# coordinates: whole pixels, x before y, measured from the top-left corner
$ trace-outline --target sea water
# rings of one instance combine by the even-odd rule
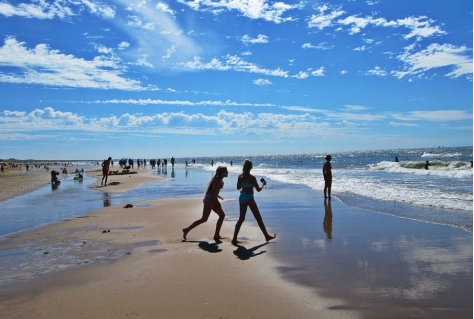
[[[472,156],[472,147],[442,148],[418,149],[350,152],[333,153],[331,162],[333,178],[332,195],[347,205],[411,219],[460,227],[472,232],[473,208],[473,170],[471,166]],[[268,187],[308,187],[314,190],[314,197],[323,197],[324,181],[322,175],[325,154],[300,154],[296,155],[286,155],[208,158],[207,163],[214,159],[214,165],[229,165],[232,160],[231,172],[240,172],[242,163],[247,158],[253,161],[252,174],[266,179],[269,183]],[[205,165],[204,169],[211,170],[216,168]],[[429,168],[425,169],[426,161],[429,161]],[[270,181],[278,181],[276,185]],[[400,161],[395,163],[395,157]]]
[[[332,195],[346,205],[420,221],[450,225],[472,231],[473,207],[473,171],[471,167],[472,147],[440,148],[430,149],[417,149],[349,152],[333,153],[331,162],[333,175]],[[304,196],[312,196],[316,199],[323,198],[324,181],[322,175],[325,154],[294,154],[292,155],[277,155],[218,157],[196,157],[194,165],[191,158],[177,158],[177,163],[173,169],[169,164],[167,169],[154,170],[154,174],[169,179],[163,182],[148,183],[125,193],[117,194],[108,194],[87,188],[95,179],[86,174],[83,182],[73,181],[73,174],[63,179],[61,185],[55,190],[49,185],[29,193],[3,201],[0,213],[0,236],[84,215],[91,211],[105,206],[123,204],[143,200],[196,196],[203,196],[207,184],[218,165],[227,165],[230,174],[225,180],[226,186],[222,192],[223,197],[236,199],[239,194],[235,187],[237,178],[245,158],[253,161],[252,173],[259,178],[264,177],[268,183],[267,188],[284,194],[285,190],[304,189]],[[429,169],[425,169],[426,160],[430,163]],[[301,201],[296,195],[293,201]],[[291,191],[292,197],[299,193]],[[394,161],[397,156],[400,162]]]

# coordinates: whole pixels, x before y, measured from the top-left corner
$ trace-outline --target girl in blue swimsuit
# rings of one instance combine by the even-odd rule
[[[273,236],[269,235],[267,231],[257,205],[254,199],[253,191],[254,187],[259,193],[262,190],[266,183],[262,183],[262,186],[259,186],[255,176],[251,175],[249,171],[253,168],[251,160],[246,160],[243,165],[242,173],[238,178],[237,185],[237,189],[242,191],[239,197],[240,215],[239,219],[236,224],[235,229],[234,235],[232,240],[232,244],[236,245],[240,243],[237,239],[242,223],[244,222],[248,206],[251,210],[259,226],[265,237],[266,241],[276,238],[276,234]]]
[[[186,240],[187,233],[194,228],[203,223],[207,221],[212,210],[219,215],[214,236],[214,240],[218,241],[227,237],[225,237],[220,235],[220,230],[222,226],[225,216],[224,212],[218,199],[224,199],[218,194],[224,185],[223,178],[228,177],[228,169],[224,166],[219,166],[216,170],[216,174],[211,180],[208,186],[205,196],[203,200],[204,206],[203,210],[202,217],[194,222],[188,227],[182,229],[183,235],[184,240]]]

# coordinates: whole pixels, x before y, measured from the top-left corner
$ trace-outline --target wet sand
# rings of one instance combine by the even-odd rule
[[[208,222],[191,231],[183,242],[181,229],[201,216],[202,198],[185,198],[132,202],[133,207],[125,208],[123,204],[96,210],[82,217],[8,236],[2,240],[0,253],[18,261],[12,269],[4,269],[0,283],[0,318],[127,318],[131,317],[164,318],[447,318],[472,317],[472,235],[444,226],[421,223],[346,207],[334,199],[329,211],[323,200],[305,197],[294,206],[294,198],[301,190],[292,192],[267,189],[258,195],[258,202],[270,232],[279,234],[276,240],[266,243],[258,227],[254,226],[250,212],[240,232],[241,246],[235,247],[229,242],[237,216],[236,199],[226,196],[223,206],[227,214],[221,233],[229,237],[218,244],[212,240],[217,215],[212,214]],[[153,180],[146,170],[138,174],[108,180],[117,183],[102,188],[96,183],[91,185],[92,189],[121,192]]]
[[[34,190],[44,186],[50,184],[51,178],[50,172],[43,168],[33,168],[27,172],[25,168],[21,169],[17,169],[5,168],[4,172],[0,174],[0,202],[5,200]]]
[[[128,191],[137,187],[143,184],[152,182],[163,181],[167,179],[165,178],[153,175],[154,171],[150,169],[135,169],[137,170],[132,170],[128,173],[122,173],[122,170],[117,170],[118,174],[112,174],[107,177],[107,182],[102,185],[102,174],[101,170],[95,170],[88,172],[88,176],[95,177],[99,180],[89,186],[91,188],[100,191],[113,194],[114,193],[120,193]]]

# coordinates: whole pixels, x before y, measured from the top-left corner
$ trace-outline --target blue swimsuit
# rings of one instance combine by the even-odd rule
[[[244,204],[251,199],[255,198],[254,197],[253,193],[247,193],[242,190],[240,193],[239,199],[239,203]],[[249,183],[243,183],[241,184],[242,188],[253,188],[254,186],[253,184]]]

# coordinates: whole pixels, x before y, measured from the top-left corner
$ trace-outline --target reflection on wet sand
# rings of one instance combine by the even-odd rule
[[[111,199],[109,194],[108,193],[104,193],[103,196],[103,205],[104,207],[108,207],[111,206]]]
[[[336,311],[357,311],[363,319],[382,318],[472,318],[473,311],[472,306],[473,293],[472,288],[472,234],[461,229],[400,218],[344,205],[335,197],[322,203],[314,200],[314,196],[301,196],[303,190],[298,189],[299,203],[294,203],[295,192],[287,189],[259,195],[266,196],[261,202],[261,211],[272,211],[272,219],[268,218],[269,227],[284,235],[284,240],[280,239],[272,246],[271,255],[283,263],[278,269],[284,278],[307,287],[312,287],[317,294],[335,300],[327,307]]]
[[[332,239],[332,220],[333,218],[331,204],[331,200],[329,199],[325,199],[324,201],[325,213],[323,223],[323,229],[327,236],[327,239]]]

